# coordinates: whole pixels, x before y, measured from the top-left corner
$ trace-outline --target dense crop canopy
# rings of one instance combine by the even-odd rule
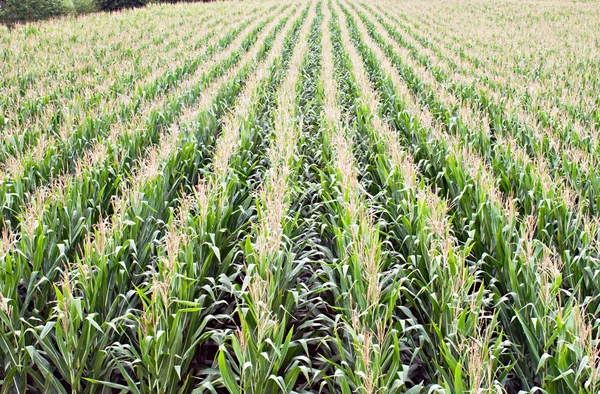
[[[595,2],[431,1],[304,0],[170,5],[15,26],[0,37],[0,393],[217,393],[250,394],[301,393],[551,393],[600,393],[600,139],[599,6]]]

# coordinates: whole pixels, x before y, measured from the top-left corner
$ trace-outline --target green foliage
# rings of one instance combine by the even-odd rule
[[[198,0],[191,0],[187,1],[183,0],[6,0],[0,2],[0,22],[11,23],[22,21],[30,21],[44,19],[69,14],[85,14],[95,12],[100,10],[113,11],[130,8],[142,7],[151,3],[179,3],[181,2],[192,3]]]
[[[73,8],[74,12],[80,14],[91,13],[99,10],[99,6],[97,2],[97,0],[71,0],[73,4]]]
[[[49,18],[69,14],[81,14],[94,12],[99,10],[96,0],[7,0],[5,7],[0,10],[0,21],[8,23],[23,21],[30,21]]]
[[[99,7],[103,10],[111,11],[123,9],[127,8],[131,8],[144,6],[148,4],[150,0],[98,0]]]
[[[521,96],[508,80],[476,77],[486,62],[500,75],[506,59],[494,62],[444,21],[403,15],[403,5],[355,0],[321,0],[271,5],[220,5],[152,6],[145,10],[28,24],[3,33],[0,60],[19,71],[0,78],[0,236],[0,393],[156,393],[485,394],[500,393],[597,394],[600,389],[600,222],[600,171],[585,160],[572,161],[549,138],[577,146],[582,156],[600,153],[592,137],[579,138],[580,129],[562,128],[542,97]],[[0,0],[16,20],[134,7],[147,1],[103,0]],[[530,60],[520,54],[503,69],[543,84],[550,74],[529,65],[550,55],[532,52]],[[598,129],[598,110],[592,114],[577,110],[563,116],[578,117],[588,130]],[[85,20],[99,22],[92,34],[73,34]],[[576,62],[593,88],[598,80],[583,62]],[[34,69],[28,56],[49,58],[47,68]],[[546,135],[535,134],[536,124],[521,114],[538,117]],[[584,190],[576,200],[564,191]],[[79,51],[76,60],[62,55]]]
[[[5,8],[1,11],[0,18],[1,19],[7,22],[13,22],[23,20],[33,20],[44,19],[64,14],[73,10],[73,5],[70,1],[60,0],[7,0]]]

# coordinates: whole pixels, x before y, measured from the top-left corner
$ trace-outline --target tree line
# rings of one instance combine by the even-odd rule
[[[29,21],[49,18],[62,15],[75,14],[82,14],[100,11],[113,11],[127,8],[140,7],[152,2],[171,3],[183,2],[180,0],[0,0],[0,21],[7,23],[13,23],[21,21]]]

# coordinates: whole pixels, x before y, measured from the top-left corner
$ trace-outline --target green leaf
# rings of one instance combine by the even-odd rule
[[[225,359],[224,351],[219,351],[218,362],[219,368],[224,383],[227,389],[233,394],[240,394],[239,388],[233,377],[233,373],[230,368]]]

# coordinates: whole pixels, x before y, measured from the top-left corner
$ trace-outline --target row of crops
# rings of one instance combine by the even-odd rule
[[[600,173],[596,164],[600,126],[597,65],[598,9],[593,3],[518,4],[510,2],[429,3],[345,0],[306,0],[299,2],[249,2],[160,7],[24,25],[2,33],[0,52],[0,359],[1,393],[367,393],[600,393]],[[83,34],[81,23],[93,26]]]

